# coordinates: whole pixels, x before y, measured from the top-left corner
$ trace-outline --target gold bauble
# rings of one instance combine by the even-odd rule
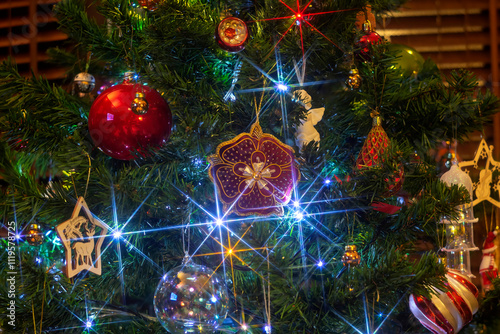
[[[44,235],[40,227],[40,225],[35,223],[36,224],[30,224],[30,225],[27,231],[26,237],[26,241],[32,246],[37,246],[41,245],[44,239]]]
[[[346,84],[352,89],[358,89],[361,85],[362,78],[361,77],[358,70],[354,68],[350,70],[348,79],[346,80]]]
[[[345,266],[355,266],[359,265],[360,261],[360,256],[355,245],[349,245],[345,246],[345,252],[341,259],[341,261],[344,265]]]
[[[142,115],[147,113],[149,106],[149,105],[145,97],[145,94],[141,92],[136,92],[135,97],[131,105],[131,108],[133,112],[139,115]]]

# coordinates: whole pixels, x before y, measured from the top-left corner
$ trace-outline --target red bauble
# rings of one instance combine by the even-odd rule
[[[231,52],[237,52],[241,51],[245,48],[245,44],[248,38],[248,29],[244,21],[238,18],[232,17],[227,17],[218,24],[215,34],[215,38],[220,47],[225,50]]]
[[[161,0],[138,0],[138,3],[141,7],[150,11],[153,11],[157,9],[159,4]]]
[[[122,160],[133,160],[137,155],[146,156],[150,148],[159,148],[167,141],[171,133],[172,117],[168,104],[157,91],[146,86],[125,82],[108,89],[98,96],[90,110],[88,123],[90,134],[95,145],[105,153],[114,158]],[[149,105],[147,113],[141,115],[133,112],[131,106],[137,91],[144,93]]]
[[[373,119],[373,123],[371,131],[369,133],[357,158],[356,163],[357,168],[361,170],[367,168],[378,166],[382,164],[383,160],[381,156],[386,150],[390,144],[390,140],[381,125],[381,120],[380,116],[375,116]],[[400,163],[398,170],[390,177],[386,179],[387,184],[388,184],[383,196],[389,197],[397,193],[402,187],[404,179],[404,168]]]
[[[363,26],[363,31],[364,35],[360,37],[356,44],[357,49],[357,54],[360,59],[366,61],[370,61],[371,57],[371,47],[382,42],[382,37],[376,32],[372,31],[369,21],[367,21]]]

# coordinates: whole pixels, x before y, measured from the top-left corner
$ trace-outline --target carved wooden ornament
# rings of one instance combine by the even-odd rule
[[[102,271],[101,258],[101,247],[108,230],[106,226],[92,215],[83,197],[79,197],[76,205],[70,219],[59,225],[56,228],[57,233],[63,244],[65,249],[66,261],[64,272],[68,278],[73,277],[84,270],[87,270],[101,276]],[[79,215],[82,208],[86,216]]]
[[[493,157],[493,145],[488,146],[488,145],[484,139],[482,139],[477,150],[473,160],[459,162],[458,166],[463,169],[468,173],[472,170],[479,171],[479,177],[477,181],[473,179],[473,185],[474,199],[472,203],[475,206],[483,201],[487,201],[495,206],[500,208],[500,202],[495,195],[495,193],[500,193],[500,180],[494,179],[493,172],[500,170],[500,162],[495,161]]]

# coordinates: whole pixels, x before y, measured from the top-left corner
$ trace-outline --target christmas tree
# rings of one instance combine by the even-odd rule
[[[75,81],[61,87],[41,78],[24,79],[11,61],[0,64],[0,119],[2,126],[0,168],[3,184],[0,197],[5,236],[1,243],[2,257],[0,303],[7,317],[0,319],[0,332],[11,333],[211,333],[424,333],[429,328],[441,327],[453,334],[471,321],[474,296],[464,301],[455,290],[452,306],[433,305],[437,291],[449,291],[452,280],[467,285],[462,275],[453,275],[439,259],[438,250],[446,245],[442,219],[460,219],[460,207],[471,201],[466,187],[441,183],[432,151],[441,140],[465,140],[470,132],[481,130],[498,108],[498,98],[480,89],[473,74],[460,70],[444,78],[432,61],[415,58],[401,62],[402,54],[371,29],[367,6],[378,16],[399,8],[399,0],[247,1],[172,0],[164,1],[97,0],[99,20],[90,16],[84,0],[63,0],[54,7],[62,29],[73,41],[72,47],[51,49],[51,60],[69,67],[68,77]],[[478,329],[497,333],[499,283],[496,279],[471,323]],[[414,245],[417,240],[430,240],[436,246],[422,253]],[[363,28],[356,27],[357,17],[363,17]],[[456,323],[441,314],[448,310]]]

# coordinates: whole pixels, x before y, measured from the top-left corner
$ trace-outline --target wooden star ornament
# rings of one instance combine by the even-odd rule
[[[488,146],[485,140],[482,138],[473,160],[459,162],[459,167],[463,169],[467,167],[473,167],[465,171],[469,173],[473,170],[479,171],[479,177],[478,181],[473,183],[473,191],[474,199],[471,205],[475,206],[483,201],[487,201],[495,206],[500,208],[500,201],[494,198],[493,197],[493,193],[500,190],[500,180],[493,180],[493,172],[499,170],[500,170],[500,162],[494,161],[492,152],[494,148],[492,145]],[[475,182],[474,175],[471,176]],[[484,165],[484,168],[479,167]]]
[[[56,227],[57,233],[63,244],[65,249],[66,263],[64,270],[65,275],[70,278],[85,270],[101,275],[102,271],[101,256],[101,249],[103,242],[108,230],[106,226],[92,215],[83,197],[79,197],[73,212],[71,218]],[[79,213],[83,209],[85,216]]]

